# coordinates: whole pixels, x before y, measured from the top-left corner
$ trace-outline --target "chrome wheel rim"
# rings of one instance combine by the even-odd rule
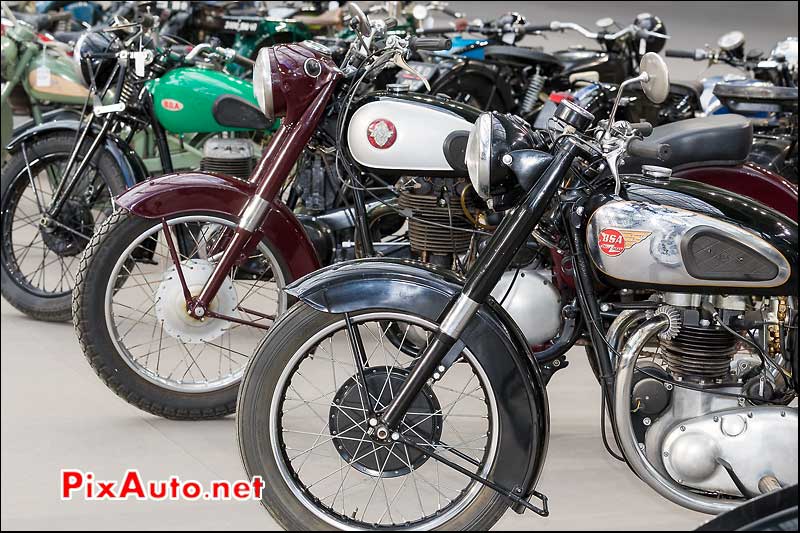
[[[431,529],[447,523],[473,501],[483,486],[430,457],[415,468],[406,452],[412,448],[404,446],[397,448],[393,459],[406,465],[407,474],[373,472],[347,464],[335,449],[336,436],[329,434],[330,421],[326,419],[327,409],[336,407],[323,399],[342,391],[324,387],[348,379],[355,368],[351,350],[333,335],[347,335],[343,318],[313,335],[293,356],[283,369],[271,400],[269,431],[273,454],[284,482],[303,505],[317,517],[334,528]],[[496,398],[486,375],[471,352],[467,348],[443,378],[429,387],[436,393],[443,424],[440,443],[433,443],[436,453],[482,476],[487,476],[495,462],[499,435]],[[437,325],[424,319],[402,313],[376,312],[353,317],[353,323],[372,334],[363,333],[368,360],[367,373],[375,367],[406,368],[400,364],[414,360],[378,332],[399,324],[405,331],[412,327],[434,332]],[[333,383],[327,382],[317,373],[313,379],[303,375],[312,369],[300,371],[306,361],[315,361],[318,367],[329,366]],[[316,424],[290,420],[296,416],[287,414],[302,409]],[[352,422],[366,428],[367,419],[350,410]],[[320,469],[320,457],[324,454],[334,466],[330,471]],[[455,449],[477,461],[477,465],[462,459],[446,448]],[[414,433],[414,426],[403,425],[400,432],[406,438]],[[314,392],[315,398],[305,399],[301,394],[301,388]],[[361,457],[376,452],[369,443]],[[311,414],[316,403],[322,412]],[[313,348],[315,353],[309,360],[309,353]],[[391,451],[381,457],[392,457]],[[366,327],[370,322],[375,332]],[[459,488],[454,488],[457,479]]]
[[[105,319],[113,344],[126,364],[140,376],[154,385],[178,392],[198,394],[220,390],[239,382],[252,352],[265,334],[265,329],[230,322],[225,332],[213,341],[191,343],[172,337],[157,313],[159,288],[165,274],[173,265],[161,232],[161,224],[156,224],[138,236],[119,257],[106,286],[105,301]],[[241,273],[236,266],[227,279],[237,295],[239,317],[267,326],[286,310],[286,300],[283,290],[285,280],[276,258],[264,244],[260,243],[253,260],[260,256],[269,266],[258,279],[241,281]],[[181,255],[182,264],[189,262],[192,256],[202,256],[217,244],[211,236],[224,234],[225,230],[235,229],[236,225],[227,219],[198,215],[172,219],[167,222],[174,234],[177,228],[193,228],[182,232],[191,236],[190,252]],[[156,239],[153,259],[157,264],[157,268],[131,259],[131,254],[149,250],[141,245]],[[275,317],[270,320],[253,314],[251,309]],[[220,257],[218,253],[201,259],[211,263]]]

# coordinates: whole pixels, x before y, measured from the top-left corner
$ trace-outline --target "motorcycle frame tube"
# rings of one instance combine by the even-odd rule
[[[240,216],[240,222],[232,239],[198,297],[192,302],[187,302],[190,314],[197,318],[196,311],[200,309],[206,310],[248,243],[251,239],[256,228],[260,227],[269,214],[271,207],[293,166],[315,130],[333,93],[337,80],[335,78],[324,87],[296,122],[284,121],[271,140],[250,180],[251,185],[255,187],[255,195],[246,203]]]
[[[546,211],[552,198],[581,149],[575,140],[569,137],[563,137],[557,142],[558,150],[552,162],[526,196],[522,203],[506,216],[489,242],[484,252],[471,270],[462,291],[443,314],[439,330],[430,344],[421,355],[418,362],[381,416],[381,422],[393,430],[398,426],[408,408],[436,367],[446,355],[477,311],[481,304],[485,303],[518,250],[526,240]]]

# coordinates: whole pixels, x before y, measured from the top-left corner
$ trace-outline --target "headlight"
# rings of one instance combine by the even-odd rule
[[[254,95],[262,112],[266,116],[268,120],[275,120],[275,115],[271,61],[270,57],[271,49],[267,47],[260,49],[258,54],[253,73],[253,81]]]
[[[485,200],[517,190],[521,186],[525,187],[502,161],[503,155],[516,150],[529,150],[537,144],[530,131],[530,126],[518,117],[491,112],[487,112],[480,115],[469,136],[466,149],[465,160],[472,185],[476,193]]]
[[[97,57],[97,53],[105,56],[119,52],[120,48],[118,42],[111,34],[95,31],[89,31],[82,34],[78,39],[73,51],[73,59],[76,72],[86,86],[90,87],[93,78],[96,87],[100,90],[107,84],[116,67],[117,61],[115,57]]]
[[[491,196],[490,189],[491,167],[492,125],[495,118],[492,113],[483,113],[478,118],[469,136],[466,149],[465,160],[472,185],[476,193],[486,200]]]

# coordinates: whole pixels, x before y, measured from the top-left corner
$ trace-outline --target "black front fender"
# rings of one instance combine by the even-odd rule
[[[545,384],[522,333],[509,315],[492,299],[482,306],[465,331],[461,339],[478,360],[498,395],[499,426],[501,431],[499,459],[491,475],[495,483],[515,493],[530,496],[535,488],[543,466],[549,437],[549,409]],[[460,290],[463,280],[451,272],[413,261],[384,259],[366,259],[335,264],[304,277],[288,287],[288,293],[320,311],[338,313],[385,309],[404,311],[439,323],[442,312]]]
[[[113,157],[122,174],[126,187],[130,188],[137,183],[144,181],[149,174],[140,156],[115,134],[106,133],[104,147]],[[7,149],[10,153],[15,151],[23,143],[33,141],[46,135],[62,132],[68,132],[77,134],[82,126],[82,122],[78,120],[57,120],[50,122],[46,122],[22,131],[9,142]],[[92,133],[96,135],[99,131],[99,125],[92,124]]]

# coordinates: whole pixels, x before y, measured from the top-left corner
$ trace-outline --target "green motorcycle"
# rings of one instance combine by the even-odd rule
[[[12,19],[13,15],[4,7],[3,32],[0,42],[2,57],[0,70],[3,86],[0,95],[0,110],[2,117],[1,139],[2,143],[2,160],[6,159],[6,146],[13,136],[35,125],[62,119],[75,119],[80,117],[80,107],[87,101],[88,90],[76,72],[63,44],[54,41],[48,42],[43,39],[33,26],[23,21]],[[13,123],[13,115],[29,116],[33,118],[14,129]]]
[[[227,49],[204,44],[188,49],[179,45],[155,46],[151,17],[144,17],[142,23],[119,23],[105,30],[85,33],[75,46],[74,58],[88,87],[91,106],[82,120],[48,122],[28,130],[8,143],[10,157],[3,169],[0,186],[0,230],[2,294],[17,309],[37,319],[59,321],[70,318],[71,293],[80,257],[96,228],[113,212],[112,197],[155,174],[183,169],[199,169],[247,178],[255,162],[262,138],[276,128],[258,109],[251,83],[222,72],[222,65],[233,60],[249,65],[248,60]],[[153,147],[155,163],[139,155]]]

